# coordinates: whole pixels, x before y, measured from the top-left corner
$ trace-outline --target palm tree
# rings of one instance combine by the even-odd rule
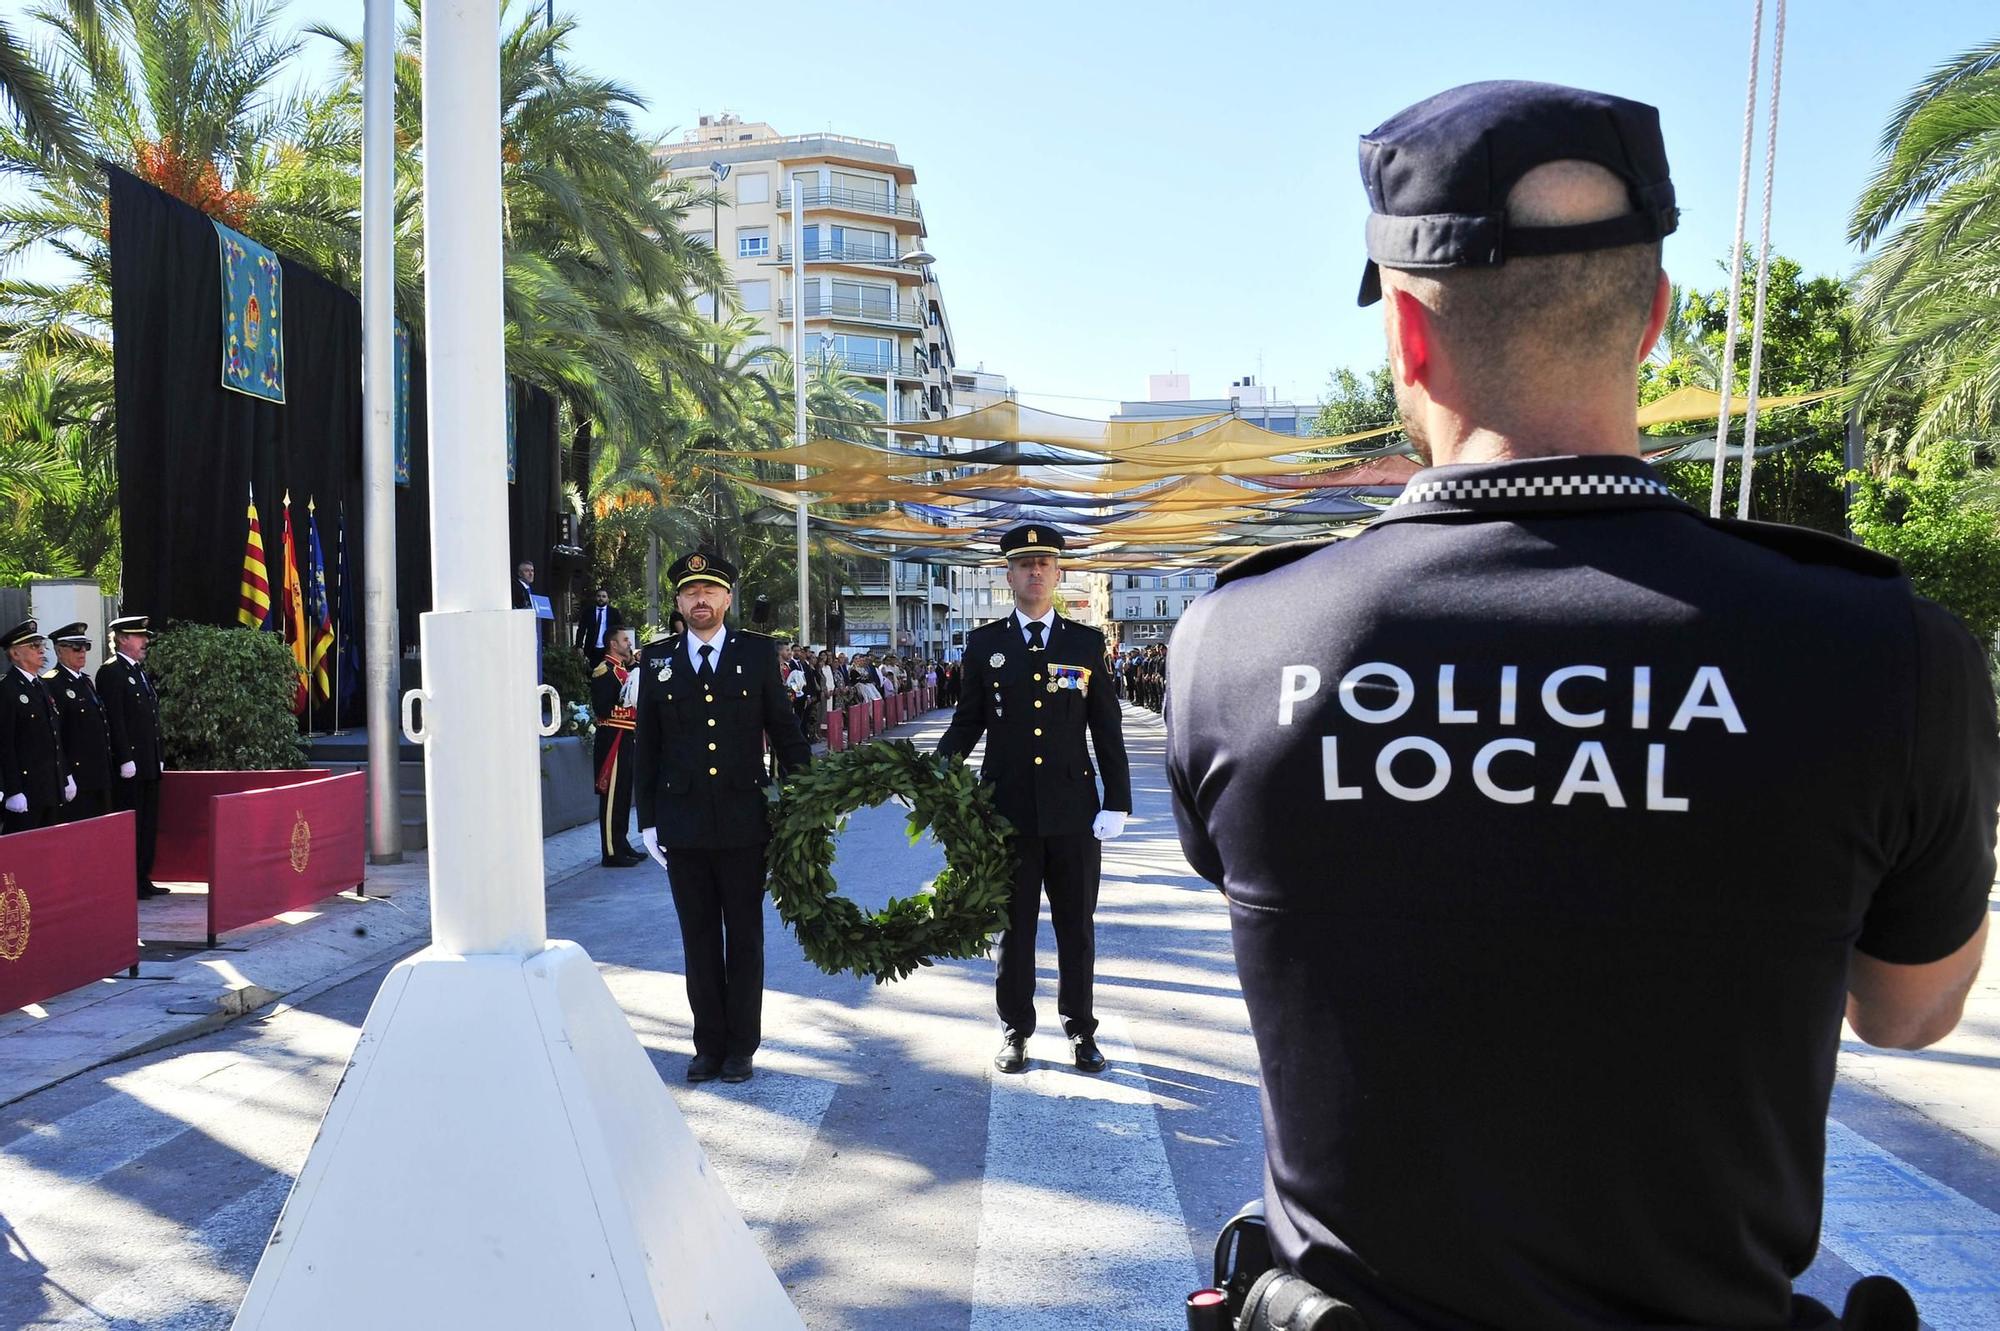
[[[1859,307],[1878,339],[1860,367],[1856,398],[1867,403],[1900,381],[1914,378],[1925,395],[1911,438],[1913,446],[1992,428],[2000,401],[2000,42],[1999,38],[1952,57],[1918,85],[1892,115],[1879,142],[1881,165],[1853,208],[1849,238],[1873,254],[1863,269]]]

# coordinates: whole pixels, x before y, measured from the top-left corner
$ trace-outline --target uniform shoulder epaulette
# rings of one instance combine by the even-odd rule
[[[54,681],[57,677],[57,670],[51,669],[40,673],[39,678],[46,681]]]
[[[1232,561],[1217,572],[1215,585],[1219,587],[1228,583],[1268,573],[1328,547],[1335,542],[1327,540],[1289,542],[1269,547]]]
[[[610,663],[608,658],[600,662],[592,672],[591,677],[596,678],[605,674],[610,670]]]
[[[747,640],[754,640],[768,642],[776,641],[768,634],[746,629],[731,629],[732,634],[739,636]]]
[[[1843,568],[1872,577],[1891,578],[1902,575],[1902,566],[1896,559],[1834,534],[1794,525],[1728,518],[1716,518],[1703,515],[1702,520],[1718,531],[1754,543],[1805,564],[1825,565]]]

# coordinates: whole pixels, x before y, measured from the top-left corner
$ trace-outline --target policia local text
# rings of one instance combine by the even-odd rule
[[[1618,772],[1603,742],[1585,737],[1572,747],[1547,730],[1543,722],[1578,732],[1626,724],[1632,732],[1652,731],[1661,714],[1655,705],[1675,695],[1656,696],[1652,667],[1621,668],[1616,682],[1605,666],[1570,664],[1523,683],[1520,666],[1500,666],[1490,709],[1458,705],[1459,667],[1442,663],[1435,673],[1436,725],[1518,728],[1534,733],[1494,737],[1479,746],[1467,770],[1473,788],[1495,803],[1518,805],[1545,799],[1558,807],[1593,798],[1612,808],[1634,807],[1628,788],[1647,812],[1687,812],[1689,799],[1670,790],[1668,743],[1647,743],[1644,771]],[[1366,799],[1368,777],[1381,792],[1406,802],[1433,799],[1450,785],[1456,772],[1450,754],[1436,739],[1412,733],[1392,738],[1377,751],[1370,771],[1364,761],[1343,774],[1338,734],[1322,737],[1323,797],[1329,801]],[[1420,701],[1415,675],[1397,664],[1377,661],[1356,664],[1341,677],[1335,691],[1340,710],[1357,723],[1384,726],[1403,720]],[[1705,721],[1734,736],[1747,731],[1720,666],[1700,666],[1678,695],[1664,731],[1684,732]],[[1324,682],[1318,667],[1297,663],[1280,668],[1277,724],[1292,726],[1302,704],[1319,696]],[[1545,782],[1555,769],[1543,760],[1567,749],[1566,769],[1551,789]]]

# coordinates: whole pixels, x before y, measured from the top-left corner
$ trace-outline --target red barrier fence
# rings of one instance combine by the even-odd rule
[[[825,728],[826,738],[829,752],[839,752],[845,747],[846,719],[843,711],[837,709],[827,712]]]
[[[121,969],[137,975],[138,922],[135,886],[135,814],[122,812],[66,825],[0,837],[0,1011],[9,1011],[102,979]]]
[[[204,881],[210,871],[210,801],[213,796],[291,785],[322,779],[330,774],[324,769],[300,769],[233,771],[169,771],[162,775],[157,841],[152,877],[157,882],[181,882]]]
[[[869,719],[871,736],[878,735],[885,729],[885,704],[882,699],[876,698],[865,703],[870,713]]]
[[[336,892],[361,885],[365,879],[364,817],[367,797],[365,772],[352,772],[341,776],[212,796],[210,803],[210,864],[205,871],[208,884],[208,927],[211,943],[222,932],[306,906]]]

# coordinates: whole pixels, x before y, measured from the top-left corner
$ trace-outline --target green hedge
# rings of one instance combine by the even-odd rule
[[[274,633],[188,624],[176,626],[157,637],[146,664],[158,681],[164,758],[171,768],[201,770],[297,769],[306,765],[306,751],[292,707],[297,677],[295,663],[283,640]]]

